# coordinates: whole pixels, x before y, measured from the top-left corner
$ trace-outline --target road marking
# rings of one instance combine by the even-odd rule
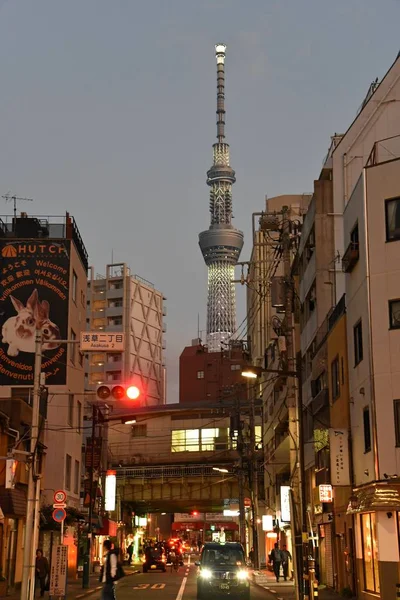
[[[191,556],[189,553],[188,560],[188,566],[190,566],[191,560]]]
[[[182,581],[182,583],[179,590],[177,595],[176,600],[182,600],[183,595],[185,587],[187,580],[187,576],[185,576]]]

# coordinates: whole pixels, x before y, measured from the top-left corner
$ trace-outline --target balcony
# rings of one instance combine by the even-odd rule
[[[328,388],[324,388],[318,392],[312,400],[310,404],[311,409],[313,416],[317,415],[322,409],[329,407],[329,392]]]
[[[342,259],[342,268],[344,272],[349,273],[353,270],[354,267],[357,263],[359,259],[359,242],[350,242]]]
[[[122,316],[123,314],[124,309],[123,306],[116,306],[112,307],[108,307],[105,312],[105,313],[107,317],[111,317]]]

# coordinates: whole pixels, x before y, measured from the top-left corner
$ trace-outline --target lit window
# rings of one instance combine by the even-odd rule
[[[171,432],[172,437],[171,448],[171,452],[196,451],[200,451],[200,446],[199,442],[200,438],[200,433],[198,429],[190,429],[188,430],[175,430]]]
[[[197,379],[204,379],[204,371],[197,371]]]

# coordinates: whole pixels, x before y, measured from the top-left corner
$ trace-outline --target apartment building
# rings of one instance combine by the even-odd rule
[[[400,139],[398,136],[396,152],[392,142],[392,156],[387,160],[386,142],[376,141],[373,154],[363,170],[346,206],[344,214],[344,239],[348,246],[342,261],[346,273],[347,331],[350,370],[349,374],[351,405],[351,427],[353,446],[354,491],[351,500],[351,511],[355,516],[357,575],[362,598],[370,598],[377,594],[384,599],[394,596],[398,579],[399,547],[393,540],[399,539],[400,509],[400,404],[399,333],[400,281],[398,265],[400,260]],[[381,144],[386,148],[382,162],[378,154]]]
[[[247,319],[249,348],[253,365],[278,372],[282,370],[282,341],[285,329],[284,316],[284,305],[285,285],[281,251],[279,243],[282,224],[282,208],[287,207],[288,218],[293,222],[292,233],[294,241],[291,252],[291,261],[293,261],[301,224],[311,198],[310,194],[286,195],[266,199],[265,212],[253,214],[253,246],[246,280],[247,288]],[[282,489],[287,491],[295,458],[294,439],[289,436],[289,409],[287,399],[287,379],[275,373],[263,372],[257,383],[256,396],[262,398],[264,463],[266,473],[264,478],[265,494],[265,501],[259,508],[262,513],[274,517],[274,531],[259,531],[259,545],[260,557],[267,556],[278,538],[285,542],[293,555],[290,519],[281,508],[285,500],[281,495]]]
[[[163,336],[166,330],[166,325],[163,319],[166,314],[165,296],[148,281],[132,273],[125,263],[106,265],[106,276],[95,275],[92,267],[88,284],[87,313],[86,324],[89,331],[110,332],[119,331],[125,333],[125,350],[119,353],[91,353],[86,360],[87,389],[95,390],[97,386],[103,383],[128,383],[139,386],[141,393],[141,404],[149,406],[163,404],[166,400],[166,376],[164,352],[166,346]]]

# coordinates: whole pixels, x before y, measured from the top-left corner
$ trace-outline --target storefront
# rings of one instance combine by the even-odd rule
[[[381,482],[354,489],[347,512],[354,515],[355,538],[356,544],[356,567],[358,586],[358,597],[362,600],[371,600],[378,597],[382,600],[391,600],[396,597],[396,586],[399,582],[399,543],[393,543],[400,538],[399,520],[400,504],[400,484],[389,482]]]

